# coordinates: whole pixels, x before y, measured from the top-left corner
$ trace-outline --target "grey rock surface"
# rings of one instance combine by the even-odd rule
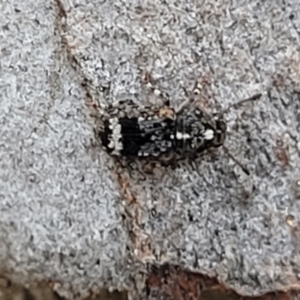
[[[6,271],[14,274],[31,275],[30,281],[40,276],[61,282],[60,291],[66,294],[100,288],[104,285],[119,289],[134,288],[133,262],[172,263],[205,274],[214,275],[241,294],[258,295],[273,290],[299,288],[300,265],[299,236],[300,176],[299,171],[300,127],[300,5],[298,1],[169,1],[51,1],[4,1],[0,2],[1,44],[0,61],[1,126],[0,219],[0,263]],[[115,163],[97,144],[93,136],[93,127],[99,122],[90,116],[91,111],[85,103],[91,100],[102,105],[123,99],[133,99],[139,103],[159,102],[141,81],[145,72],[150,72],[158,90],[169,93],[173,107],[179,106],[185,97],[184,89],[191,90],[196,79],[204,83],[203,97],[210,103],[225,107],[258,92],[264,93],[261,101],[230,111],[227,117],[229,129],[226,145],[233,156],[244,164],[252,173],[248,176],[220,149],[195,161],[183,163],[176,169],[158,167],[154,174],[144,177],[137,172],[115,174]],[[117,180],[118,176],[123,178],[135,200],[129,204]],[[121,218],[125,209],[129,213],[126,222]]]
[[[64,296],[81,291],[83,296],[90,289],[95,289],[107,285],[117,288],[128,287],[130,274],[127,269],[127,254],[126,245],[128,238],[118,208],[120,201],[120,194],[109,175],[109,164],[99,155],[94,156],[91,141],[94,133],[86,120],[84,93],[73,69],[65,58],[57,25],[59,11],[55,2],[48,3],[44,1],[1,1],[1,60],[0,64],[1,108],[1,143],[0,208],[1,212],[0,225],[0,265],[6,272],[18,275],[30,281],[41,278],[51,279],[61,284],[60,291]]]

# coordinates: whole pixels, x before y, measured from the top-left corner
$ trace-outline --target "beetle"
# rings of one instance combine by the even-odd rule
[[[250,173],[235,158],[231,156],[228,150],[224,145],[226,137],[227,126],[224,116],[232,107],[236,107],[248,101],[254,101],[260,98],[262,94],[256,94],[251,97],[238,102],[219,112],[211,114],[208,113],[192,98],[187,99],[178,109],[171,108],[168,102],[160,107],[146,106],[140,106],[136,104],[131,100],[120,102],[107,108],[106,115],[103,119],[103,124],[98,133],[103,146],[110,155],[118,157],[135,158],[145,158],[159,160],[164,162],[179,158],[183,158],[201,153],[206,150],[223,146],[228,155],[238,164],[242,167],[245,172]]]

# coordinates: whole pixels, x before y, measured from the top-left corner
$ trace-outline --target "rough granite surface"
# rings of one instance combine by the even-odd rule
[[[136,289],[136,270],[143,270],[143,263],[161,264],[168,262],[195,271],[214,276],[243,295],[259,295],[272,290],[299,289],[300,267],[300,61],[300,4],[299,0],[279,1],[228,0],[126,1],[75,1],[9,0],[0,2],[0,164],[0,265],[5,272],[31,280],[46,278],[57,282],[60,293],[70,297],[106,286],[119,289]],[[213,104],[225,107],[258,92],[263,92],[262,100],[230,111],[227,117],[229,129],[226,145],[233,156],[244,164],[252,173],[248,176],[220,149],[195,161],[183,161],[177,169],[157,167],[151,175],[115,167],[116,162],[99,147],[92,131],[99,121],[91,116],[93,109],[87,103],[91,100],[102,105],[119,100],[133,99],[141,104],[159,102],[142,82],[145,71],[150,73],[157,89],[169,93],[173,107],[179,106],[196,80],[204,81],[203,97]]]

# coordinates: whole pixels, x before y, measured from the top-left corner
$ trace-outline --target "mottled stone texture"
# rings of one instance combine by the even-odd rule
[[[136,272],[143,269],[143,262],[175,264],[190,270],[217,277],[223,283],[244,295],[259,295],[269,291],[299,287],[300,265],[299,239],[300,201],[300,4],[298,0],[280,1],[227,0],[127,1],[78,1],[9,0],[0,2],[0,118],[1,122],[0,161],[0,264],[5,272],[31,280],[42,277],[57,282],[61,294],[72,295],[107,286],[120,289],[135,289],[143,286],[143,282],[137,282]],[[116,163],[98,145],[92,130],[99,122],[89,115],[94,111],[92,101],[102,106],[118,100],[131,99],[142,104],[160,102],[143,81],[146,71],[150,74],[156,88],[170,95],[171,105],[178,107],[197,79],[203,83],[202,100],[209,107],[225,107],[258,92],[263,92],[262,100],[230,111],[227,116],[229,130],[226,145],[232,155],[251,171],[249,177],[220,149],[197,160],[181,162],[177,169],[157,167],[150,175],[115,167]]]

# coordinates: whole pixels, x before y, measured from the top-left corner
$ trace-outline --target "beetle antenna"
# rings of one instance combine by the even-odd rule
[[[259,94],[256,94],[252,96],[251,97],[240,101],[231,105],[230,105],[222,111],[222,114],[224,114],[228,113],[229,110],[234,107],[235,108],[236,108],[241,105],[247,102],[254,101],[255,101],[261,98],[262,94],[261,93],[257,93]]]
[[[245,175],[246,173],[249,177],[250,173],[249,170],[240,162],[230,153],[229,149],[225,146],[223,146],[223,148],[225,152],[229,157],[231,159],[245,172]]]

